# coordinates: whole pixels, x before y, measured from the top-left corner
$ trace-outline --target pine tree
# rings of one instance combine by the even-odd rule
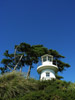
[[[70,65],[68,63],[62,62],[62,59],[66,58],[65,57],[61,55],[55,50],[49,49],[49,50],[42,45],[34,45],[30,46],[32,45],[25,43],[20,43],[19,45],[15,45],[15,51],[14,49],[15,52],[11,54],[10,55],[7,49],[4,54],[5,58],[4,59],[3,58],[1,62],[4,66],[5,67],[0,67],[1,73],[4,73],[9,71],[13,71],[19,69],[21,70],[19,71],[21,71],[23,67],[28,66],[29,66],[29,68],[27,74],[27,78],[31,77],[30,76],[31,69],[34,67],[33,64],[37,64],[39,61],[41,56],[45,54],[48,54],[53,55],[54,59],[53,63],[57,65],[58,67],[58,71],[62,72],[62,71],[66,70],[64,69],[70,67]]]

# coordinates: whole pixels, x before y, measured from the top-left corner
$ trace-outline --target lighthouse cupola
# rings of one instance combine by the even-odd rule
[[[53,64],[53,56],[51,55],[45,54],[47,55],[45,55],[41,57],[42,62],[43,66],[45,64]]]
[[[40,75],[40,80],[50,80],[54,78],[55,79],[56,78],[55,75],[57,73],[58,69],[57,65],[54,65],[53,62],[53,56],[51,55],[46,54],[46,55],[41,56],[41,65],[37,67],[37,71]]]

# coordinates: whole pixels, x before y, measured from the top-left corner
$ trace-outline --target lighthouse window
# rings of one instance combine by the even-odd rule
[[[48,56],[48,60],[51,61],[52,61],[52,58]]]
[[[43,57],[43,62],[45,62],[46,61],[46,57]]]
[[[50,73],[48,71],[46,74],[46,77],[49,77],[50,75]]]

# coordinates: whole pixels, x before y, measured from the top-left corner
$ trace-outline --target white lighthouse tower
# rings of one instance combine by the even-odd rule
[[[48,80],[55,79],[55,77],[56,79],[55,74],[58,70],[58,69],[57,65],[54,65],[53,62],[53,56],[51,55],[45,54],[47,55],[44,55],[41,57],[42,65],[41,65],[37,67],[37,71],[40,75],[40,80]]]

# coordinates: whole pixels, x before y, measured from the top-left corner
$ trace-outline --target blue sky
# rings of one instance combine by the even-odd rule
[[[61,74],[64,78],[64,80],[69,81],[75,82],[75,77],[74,79],[75,73],[75,63],[74,65],[75,59],[75,0],[0,0],[0,62],[3,57],[3,55],[4,51],[8,49],[10,52],[14,52],[14,45],[19,44],[22,42],[25,42],[31,44],[31,45],[42,44],[46,47],[50,49],[57,50],[58,52],[66,57],[63,61],[68,63],[72,66],[70,68],[66,69],[67,70],[62,72],[64,73],[59,73],[60,76]],[[38,79],[38,76],[36,69],[32,69],[32,71],[31,76],[32,76]],[[0,66],[4,66],[2,65],[0,64]]]

